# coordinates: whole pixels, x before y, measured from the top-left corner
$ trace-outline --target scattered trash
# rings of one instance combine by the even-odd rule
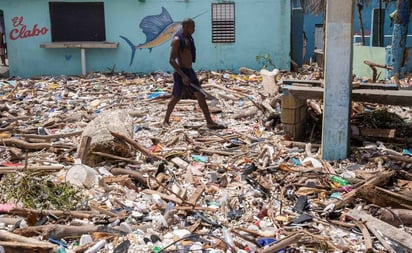
[[[321,160],[322,101],[309,99],[305,109],[308,113],[304,141],[290,141],[280,121],[282,110],[280,87],[291,79],[311,81],[311,85],[321,85],[322,74],[317,65],[304,65],[300,73],[292,73],[278,69],[257,71],[243,67],[239,74],[224,72],[198,72],[214,121],[225,127],[209,129],[196,100],[185,98],[178,103],[167,127],[162,122],[173,84],[173,77],[165,72],[142,75],[123,73],[106,76],[102,73],[92,73],[86,77],[66,76],[8,80],[1,80],[0,172],[0,252],[175,252],[252,253],[295,252],[412,252],[411,219],[412,160],[411,155],[412,120],[410,108],[354,102],[351,120],[351,155],[343,161]]]

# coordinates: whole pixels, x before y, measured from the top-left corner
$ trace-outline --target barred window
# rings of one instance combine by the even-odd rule
[[[231,43],[235,42],[235,2],[226,2],[224,3],[212,3],[212,43]]]

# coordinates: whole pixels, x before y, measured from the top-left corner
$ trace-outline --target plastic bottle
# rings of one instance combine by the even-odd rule
[[[154,247],[153,245],[153,249],[152,247],[153,252],[157,253],[161,251],[163,249],[159,246],[155,245]]]
[[[85,253],[95,253],[99,251],[101,249],[106,245],[107,241],[103,239],[103,240],[98,241],[98,242],[87,250],[86,249]]]
[[[350,184],[349,183],[347,180],[335,175],[331,177],[331,180],[336,183],[342,186],[346,186]]]
[[[60,246],[57,251],[57,253],[66,253],[66,251],[64,247]],[[1,253],[1,249],[0,252]]]
[[[208,161],[208,157],[203,156],[199,155],[197,155],[193,154],[192,157],[193,160],[199,162],[207,163]]]
[[[82,234],[79,241],[79,245],[82,246],[93,242],[93,240],[91,236],[92,235],[87,234],[83,234],[83,236]]]
[[[235,245],[232,237],[229,230],[228,229],[224,227],[222,230],[223,231],[223,235],[225,242],[233,248],[235,247]]]

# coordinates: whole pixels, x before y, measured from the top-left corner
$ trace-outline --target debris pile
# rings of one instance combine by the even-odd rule
[[[242,68],[238,74],[227,72],[199,72],[202,87],[211,95],[208,102],[214,121],[226,125],[226,129],[214,130],[208,129],[197,101],[189,98],[179,101],[172,115],[170,126],[161,125],[173,84],[172,75],[165,73],[138,75],[127,73],[93,73],[85,77],[67,76],[1,80],[0,165],[0,252],[211,252],[215,253],[232,252],[412,252],[411,228],[412,220],[411,131],[411,108],[354,102],[352,120],[352,148],[350,157],[342,161],[325,161],[321,159],[320,135],[322,116],[322,101],[308,99],[306,139],[300,142],[288,139],[282,127],[281,85],[289,79],[321,80],[321,72],[316,68],[308,68],[298,75],[286,71],[262,72]],[[268,87],[268,76],[272,78],[274,87]]]

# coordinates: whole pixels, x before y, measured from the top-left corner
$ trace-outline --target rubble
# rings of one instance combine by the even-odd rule
[[[301,85],[322,85],[322,71],[314,64],[297,73],[278,70],[261,72],[242,67],[239,74],[227,72],[198,72],[214,120],[225,125],[228,129],[208,130],[197,101],[188,98],[180,101],[171,117],[171,126],[163,126],[162,121],[173,83],[172,76],[166,72],[141,75],[126,73],[92,73],[85,77],[69,76],[1,79],[0,162],[0,252],[211,252],[215,253],[232,252],[411,252],[412,192],[411,108],[363,103],[353,103],[351,155],[343,161],[323,161],[320,156],[320,136],[322,120],[323,101],[308,99],[306,109],[308,115],[304,141],[289,140],[282,126],[281,85],[291,79],[301,80]],[[409,86],[409,81],[400,81]]]

